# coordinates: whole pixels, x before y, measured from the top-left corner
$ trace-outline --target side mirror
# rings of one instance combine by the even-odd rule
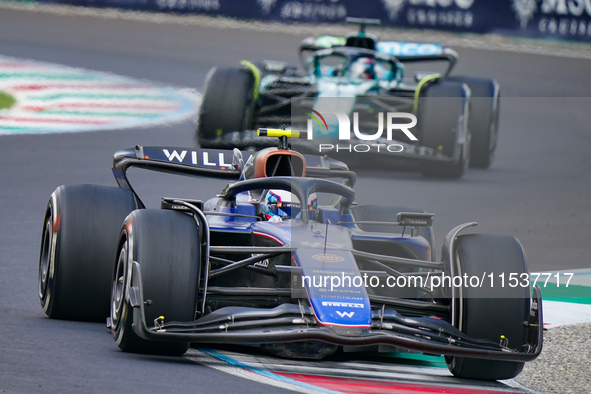
[[[244,162],[242,153],[239,149],[235,148],[233,150],[233,154],[232,165],[235,169],[241,172],[243,172],[242,171],[244,167]]]

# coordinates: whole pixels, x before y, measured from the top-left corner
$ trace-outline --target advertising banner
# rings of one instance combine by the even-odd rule
[[[359,17],[380,19],[384,27],[431,29],[459,32],[488,33],[537,38],[547,38],[586,41],[591,41],[591,0],[498,0],[494,1],[476,0],[263,0],[39,0],[48,3],[62,3],[76,5],[158,11],[163,12],[206,14],[246,19],[253,19],[286,22],[341,23],[348,17]]]

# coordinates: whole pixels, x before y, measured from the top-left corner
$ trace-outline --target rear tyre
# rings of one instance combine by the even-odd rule
[[[133,311],[128,298],[128,289],[133,281],[139,281],[139,278],[131,278],[131,262],[136,261],[140,266],[142,288],[145,302],[151,299],[151,305],[145,305],[146,324],[152,327],[154,319],[164,315],[165,322],[176,321],[185,322],[194,320],[200,268],[200,249],[197,226],[193,218],[183,213],[166,210],[149,210],[136,210],[126,219],[121,234],[121,239],[117,264],[113,275],[111,303],[111,329],[116,343],[120,349],[126,352],[176,356],[182,356],[189,348],[189,342],[151,341],[140,338],[133,330]]]
[[[38,288],[41,306],[48,317],[57,319],[104,322],[109,313],[110,281],[115,261],[119,231],[122,223],[127,215],[137,207],[133,192],[119,188],[93,185],[59,186],[51,196],[46,211],[40,252]]]
[[[499,342],[502,336],[508,339],[508,347],[520,350],[527,341],[527,332],[523,322],[528,320],[530,308],[530,287],[510,287],[506,281],[504,287],[500,287],[500,282],[491,287],[487,278],[482,287],[464,287],[462,297],[454,300],[457,312],[454,326],[471,337]],[[512,274],[516,274],[520,285],[522,281],[522,274],[527,275],[528,271],[523,250],[518,240],[510,236],[483,234],[460,235],[456,242],[455,254],[461,275],[481,277],[492,273],[496,281],[499,274],[504,273],[507,282]],[[448,368],[457,377],[472,379],[489,380],[509,379],[518,375],[524,367],[524,362],[499,361],[459,357],[446,357]]]
[[[454,162],[441,162],[424,160],[420,162],[420,171],[424,177],[457,179],[463,175],[468,166],[470,155],[470,135],[467,127],[468,117],[468,108],[470,93],[465,84],[444,81],[428,86],[424,91],[424,95],[420,98],[417,117],[421,137],[419,141],[421,145],[434,149],[449,157],[453,156],[458,148],[457,157]],[[458,135],[466,135],[466,141],[458,141]]]
[[[500,89],[497,81],[490,79],[467,77],[451,77],[447,80],[467,84],[471,91],[470,116],[468,124],[471,134],[471,146],[470,167],[475,168],[488,168],[493,160],[498,138],[499,106]]]
[[[196,140],[202,148],[242,148],[239,141],[225,141],[221,138],[229,132],[241,132],[252,128],[254,104],[253,93],[255,88],[253,74],[244,68],[212,68],[207,76],[196,128]]]

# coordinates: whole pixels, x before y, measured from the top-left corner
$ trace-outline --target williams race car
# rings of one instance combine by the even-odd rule
[[[42,308],[49,318],[89,321],[107,321],[117,346],[126,352],[183,356],[190,344],[236,344],[254,346],[281,357],[322,358],[339,350],[407,351],[444,355],[453,375],[475,379],[507,379],[519,374],[525,362],[535,359],[542,350],[542,314],[540,289],[521,282],[528,276],[524,252],[519,242],[509,235],[459,234],[476,223],[462,224],[449,231],[437,260],[432,229],[433,214],[410,206],[357,205],[353,189],[357,177],[344,163],[323,156],[305,155],[288,148],[289,131],[268,129],[260,133],[279,137],[279,146],[262,149],[244,160],[241,151],[141,146],[119,151],[114,155],[113,172],[119,187],[89,185],[59,186],[50,197],[45,216],[39,263],[39,295]],[[133,167],[189,176],[228,179],[231,183],[206,202],[189,198],[162,197],[160,209],[147,209],[128,180],[127,171]],[[496,283],[499,277],[518,280],[519,286]]]
[[[495,80],[449,75],[458,59],[456,51],[438,44],[382,41],[365,32],[366,25],[372,20],[352,20],[361,25],[359,32],[346,37],[324,36],[304,38],[299,49],[303,70],[276,61],[267,61],[255,64],[244,60],[239,68],[213,68],[206,78],[195,138],[202,148],[260,148],[265,143],[256,138],[257,127],[276,127],[289,126],[295,129],[305,127],[308,120],[322,118],[317,131],[323,140],[295,141],[297,150],[351,160],[357,158],[366,162],[368,158],[381,163],[390,160],[417,163],[422,174],[431,177],[460,178],[467,167],[487,168],[492,162],[497,141],[499,109],[499,85]],[[333,110],[337,104],[341,112],[348,114],[352,122],[354,113],[360,113],[359,132],[343,147],[339,127],[331,124]],[[414,139],[402,133],[386,136],[386,115],[391,113],[415,115]],[[382,144],[384,149],[372,149],[368,139],[374,144]],[[395,143],[398,149],[389,151],[384,148]],[[424,72],[424,65],[435,71]]]

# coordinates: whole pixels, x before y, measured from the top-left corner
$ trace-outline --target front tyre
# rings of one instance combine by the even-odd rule
[[[523,274],[528,275],[524,252],[518,240],[511,236],[482,234],[470,234],[457,237],[455,252],[455,260],[461,275],[483,277],[487,278],[481,287],[465,287],[461,296],[453,300],[456,313],[456,321],[452,322],[460,331],[474,338],[499,342],[502,336],[508,339],[508,347],[522,350],[527,341],[527,331],[523,324],[529,318],[530,306],[530,289],[521,285],[514,287],[508,286],[507,278],[513,273],[521,280]],[[518,375],[523,368],[524,362],[503,361],[457,357],[445,357],[449,370],[457,377],[471,379],[490,380],[509,379]],[[492,273],[494,280],[499,279],[499,274],[505,273],[504,288],[499,281],[490,284],[487,276]]]
[[[131,272],[131,264],[134,260],[140,264],[141,282],[144,298],[143,302],[152,301],[145,306],[146,324],[151,327],[155,318],[164,316],[165,321],[193,321],[195,316],[200,267],[200,247],[197,227],[194,219],[189,215],[175,211],[150,209],[134,211],[126,220],[122,229],[118,258],[113,277],[111,303],[111,329],[116,343],[120,349],[126,352],[178,356],[182,355],[189,349],[189,342],[151,341],[140,338],[133,330],[133,311],[128,298],[128,290],[132,283]]]
[[[420,171],[424,177],[456,179],[462,177],[469,164],[470,156],[470,133],[468,127],[470,91],[465,84],[444,81],[436,83],[425,88],[423,95],[419,100],[418,113],[419,128],[421,137],[419,142],[423,146],[431,148],[455,160],[449,162],[425,160],[420,162]]]
[[[499,106],[500,89],[498,82],[492,79],[469,77],[449,77],[447,80],[467,84],[471,91],[470,116],[468,124],[471,134],[471,148],[470,167],[475,168],[488,168],[493,160],[498,138]]]
[[[241,148],[240,143],[236,141],[226,142],[222,139],[228,132],[241,132],[252,128],[253,122],[254,100],[253,96],[255,87],[254,78],[249,70],[242,68],[213,68],[207,75],[197,122],[196,139],[201,148]]]
[[[48,317],[57,319],[104,322],[109,313],[110,282],[116,256],[117,242],[121,225],[127,215],[138,206],[131,191],[114,187],[91,185],[59,186],[51,196],[47,206],[44,222],[39,263],[38,291],[41,306]]]

